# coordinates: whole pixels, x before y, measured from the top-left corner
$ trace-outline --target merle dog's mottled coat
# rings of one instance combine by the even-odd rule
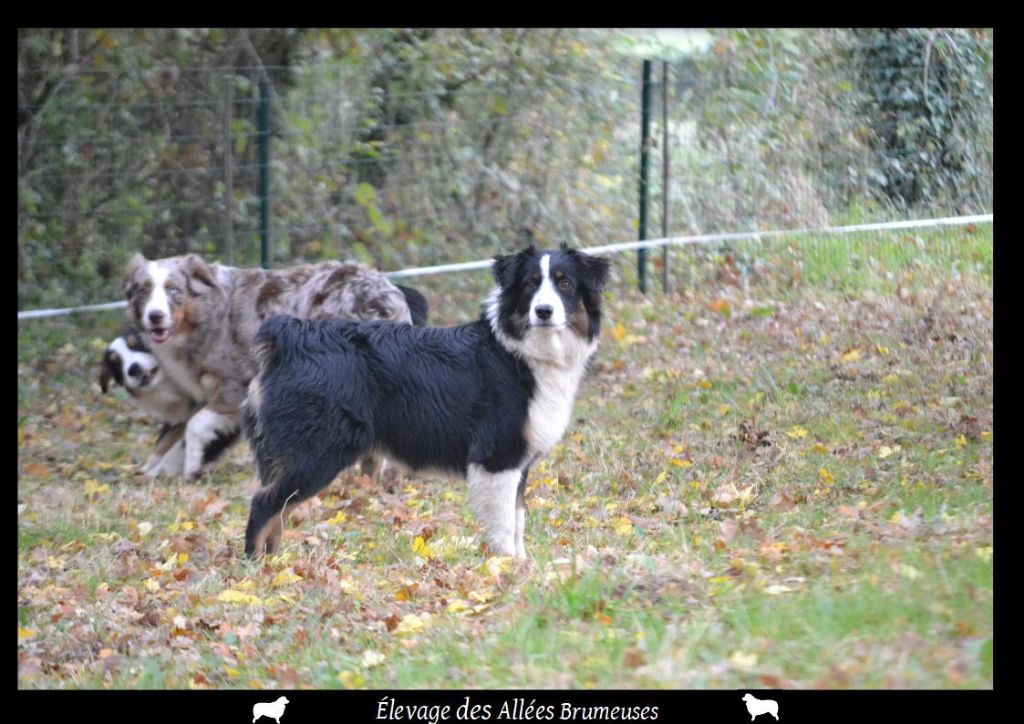
[[[600,298],[608,267],[607,261],[568,248],[542,253],[531,247],[515,255],[497,257],[493,270],[498,285],[479,321],[451,328],[414,327],[328,320],[312,321],[276,316],[265,321],[255,339],[254,355],[261,369],[249,387],[245,420],[264,488],[254,497],[246,535],[246,552],[251,555],[275,550],[281,537],[281,524],[291,507],[319,491],[368,450],[378,451],[414,469],[437,469],[469,479],[471,504],[483,522],[485,538],[498,553],[525,556],[523,490],[529,465],[557,443],[569,421],[573,401],[588,358],[596,348],[600,329]]]
[[[207,263],[195,254],[148,261],[138,253],[130,262],[124,282],[132,318],[163,369],[196,403],[200,410],[190,418],[186,429],[184,477],[197,477],[211,452],[226,449],[241,431],[240,406],[256,368],[249,352],[261,320],[278,313],[307,318],[337,318],[410,323],[410,312],[403,294],[380,273],[355,262],[328,262],[304,265],[284,270],[245,269]]]

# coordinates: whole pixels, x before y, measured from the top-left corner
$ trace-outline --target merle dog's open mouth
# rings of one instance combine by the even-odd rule
[[[161,344],[167,341],[171,335],[170,329],[160,328],[154,328],[149,331],[153,342],[157,344]]]

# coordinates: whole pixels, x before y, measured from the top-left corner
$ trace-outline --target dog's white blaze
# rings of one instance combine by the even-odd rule
[[[123,337],[118,337],[109,346],[120,356],[122,372],[125,388],[135,389],[139,387],[138,380],[129,376],[128,371],[132,364],[138,364],[142,369],[145,376],[149,375],[154,367],[158,366],[157,359],[149,353],[132,350]],[[158,380],[154,378],[151,382],[150,387],[154,387]]]
[[[150,330],[153,326],[148,317],[153,310],[164,314],[165,325],[171,325],[171,312],[168,297],[164,286],[169,275],[169,270],[160,266],[157,262],[150,261],[147,267],[147,273],[153,285],[149,298],[143,310],[141,322],[145,330]]]
[[[484,537],[497,555],[517,556],[517,522],[516,497],[518,484],[521,477],[521,471],[516,469],[495,473],[488,472],[483,466],[471,463],[468,467],[469,501],[471,506],[484,528]]]
[[[544,254],[540,260],[541,273],[542,277],[541,284],[530,303],[530,322],[532,326],[544,323],[559,327],[565,325],[567,321],[565,307],[561,297],[558,293],[550,276],[550,254]],[[546,305],[552,307],[553,311],[551,317],[547,320],[542,320],[536,313],[537,306]]]
[[[185,450],[183,476],[187,481],[200,473],[202,467],[203,456],[206,445],[217,437],[218,432],[231,432],[237,429],[239,423],[236,417],[218,413],[208,408],[203,408],[188,421],[185,433]]]

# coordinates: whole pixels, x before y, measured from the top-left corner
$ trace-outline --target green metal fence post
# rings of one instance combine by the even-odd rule
[[[270,230],[269,226],[270,210],[270,142],[271,138],[270,95],[269,86],[266,79],[261,79],[259,85],[259,129],[258,133],[259,143],[259,179],[260,213],[261,262],[262,268],[270,268]]]
[[[640,203],[639,214],[639,240],[647,239],[648,195],[648,173],[650,149],[651,60],[643,60],[642,108],[642,135],[640,165],[639,199]],[[643,248],[638,251],[638,282],[640,292],[646,294],[646,286],[647,249]]]
[[[668,61],[662,61],[662,68],[662,173],[661,179],[662,191],[662,226],[661,233],[663,238],[667,238],[669,234],[669,195],[670,155],[668,113],[669,67]],[[670,293],[669,256],[669,245],[662,246],[662,287],[665,294]]]

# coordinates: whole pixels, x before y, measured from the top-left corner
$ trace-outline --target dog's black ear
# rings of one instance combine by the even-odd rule
[[[194,294],[201,294],[206,290],[202,288],[203,286],[212,289],[217,287],[216,276],[214,272],[208,264],[197,254],[189,254],[186,258],[186,270],[188,277],[188,282],[189,290]],[[193,284],[193,282],[198,282],[198,284]]]
[[[101,390],[105,395],[112,385],[124,384],[123,376],[121,372],[121,358],[116,352],[109,350],[104,354],[100,376],[100,384]]]
[[[610,263],[608,259],[604,257],[592,256],[584,252],[573,250],[567,250],[575,256],[579,263],[582,271],[582,280],[585,286],[597,292],[602,291],[605,285],[610,267]]]
[[[519,260],[519,254],[514,254],[510,255],[495,255],[492,269],[495,280],[500,287],[507,289],[511,287],[514,281],[516,270]]]
[[[104,363],[100,376],[100,385],[102,393],[106,394],[109,390],[112,374],[108,366]]]
[[[597,330],[602,292],[607,279],[610,263],[605,257],[595,257],[585,253],[571,250],[568,252],[575,255],[579,262],[581,271],[581,294],[585,309],[592,315],[591,324],[591,333],[595,334]]]

